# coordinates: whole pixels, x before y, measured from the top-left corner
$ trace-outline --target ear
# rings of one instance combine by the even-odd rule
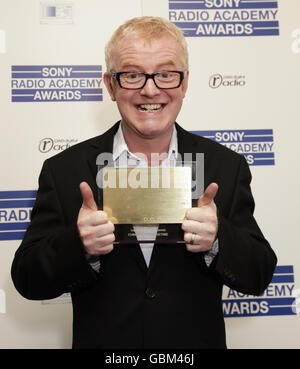
[[[107,91],[108,91],[112,101],[116,101],[115,94],[115,89],[113,85],[112,86],[111,76],[107,73],[105,73],[104,76],[104,82],[107,89]]]
[[[186,75],[182,83],[183,98],[185,97],[188,86],[189,75],[189,71],[187,71]]]

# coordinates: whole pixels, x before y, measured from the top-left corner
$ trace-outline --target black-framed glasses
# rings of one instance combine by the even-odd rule
[[[186,71],[166,71],[156,72],[152,74],[149,74],[141,72],[115,72],[111,71],[110,74],[112,78],[116,79],[120,87],[126,89],[133,90],[142,89],[145,85],[148,79],[152,79],[157,88],[162,89],[174,89],[180,87],[181,84],[186,75]]]

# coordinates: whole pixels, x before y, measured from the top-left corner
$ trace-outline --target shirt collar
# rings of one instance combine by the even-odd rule
[[[139,158],[135,155],[129,151],[128,147],[125,141],[122,129],[122,124],[120,123],[118,130],[115,135],[114,137],[113,146],[113,161],[115,161],[120,158],[120,156],[126,153],[127,157],[131,157],[136,159],[139,160]],[[168,156],[168,160],[176,160],[178,155],[178,149],[177,130],[175,126],[175,124],[173,127],[173,131],[169,147]]]

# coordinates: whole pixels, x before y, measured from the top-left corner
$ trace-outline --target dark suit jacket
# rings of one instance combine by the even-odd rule
[[[219,184],[219,190],[215,200],[218,209],[219,225],[218,235],[219,243],[219,252],[209,269],[205,263],[204,253],[189,253],[183,245],[155,245],[148,270],[139,246],[135,244],[116,246],[112,252],[100,258],[101,266],[99,274],[93,271],[87,260],[76,226],[77,215],[82,203],[79,185],[82,180],[88,182],[96,195],[96,156],[102,152],[112,152],[113,137],[118,127],[118,123],[104,134],[76,145],[45,161],[39,179],[39,188],[35,205],[32,214],[32,220],[21,245],[16,252],[12,267],[12,279],[17,289],[25,298],[38,300],[54,298],[71,291],[74,317],[73,324],[73,348],[226,348],[226,342],[221,298],[223,284],[243,293],[257,295],[263,292],[271,280],[276,263],[276,256],[262,234],[253,216],[254,204],[250,188],[251,175],[245,158],[212,141],[189,133],[177,125],[179,153],[205,153],[205,187],[213,181]]]

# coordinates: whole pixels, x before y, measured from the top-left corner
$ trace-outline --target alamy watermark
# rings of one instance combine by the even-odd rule
[[[181,188],[182,184],[182,178],[175,177],[172,168],[191,168],[187,171],[182,171],[182,175],[188,175],[191,177],[186,179],[191,181],[191,199],[197,199],[204,193],[204,153],[199,153],[194,154],[186,152],[183,156],[178,153],[175,159],[166,160],[166,154],[151,153],[151,166],[144,166],[148,161],[146,155],[141,153],[136,153],[137,161],[132,165],[132,158],[122,157],[114,161],[112,153],[102,153],[97,156],[96,163],[98,170],[96,180],[98,188],[102,189],[107,187],[112,188]],[[117,171],[111,170],[112,168],[129,169],[125,176],[122,170]]]

